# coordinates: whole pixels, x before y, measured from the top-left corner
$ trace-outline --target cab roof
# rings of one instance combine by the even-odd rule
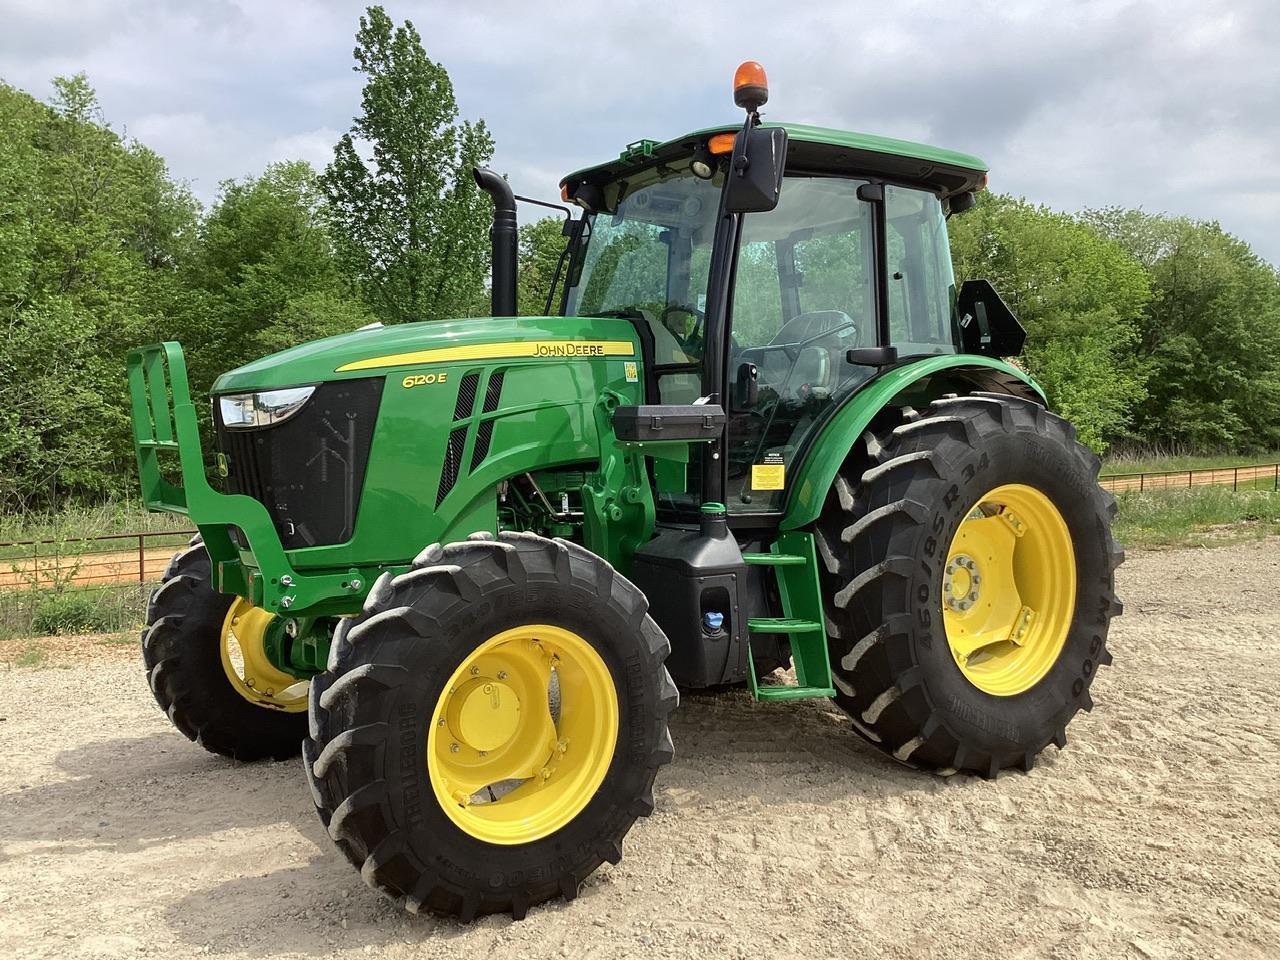
[[[800,124],[766,121],[761,126],[784,128],[788,135],[788,170],[871,175],[923,184],[946,196],[977,189],[985,185],[987,165],[977,157],[924,144],[861,133]],[[571,173],[561,181],[561,185],[585,182],[606,183],[637,169],[681,160],[716,134],[737,132],[742,124],[730,124],[696,131],[662,143],[644,140],[629,145],[617,159]]]

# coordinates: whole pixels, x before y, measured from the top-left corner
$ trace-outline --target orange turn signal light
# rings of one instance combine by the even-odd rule
[[[737,132],[727,132],[714,135],[708,140],[708,149],[712,155],[723,155],[732,153],[734,148]]]
[[[562,201],[569,202],[569,191],[567,183],[561,184],[560,194]]]

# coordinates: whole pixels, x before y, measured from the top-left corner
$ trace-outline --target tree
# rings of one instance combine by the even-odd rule
[[[1115,239],[1143,264],[1152,279],[1153,295],[1142,316],[1138,352],[1150,366],[1153,389],[1137,411],[1136,426],[1146,444],[1204,449],[1275,449],[1280,443],[1280,274],[1254,254],[1247,244],[1224,232],[1218,224],[1112,208],[1086,213],[1085,219],[1104,234]]]
[[[177,268],[192,244],[198,208],[188,192],[168,179],[162,160],[140,144],[123,140],[106,125],[86,77],[56,78],[53,105],[46,105],[11,87],[0,85],[0,460],[0,501],[5,507],[50,505],[67,494],[94,497],[122,494],[129,488],[132,460],[123,372],[125,352],[136,343],[154,340],[168,332],[167,318],[181,291]]]
[[[563,218],[546,217],[519,227],[518,313],[525,316],[541,316],[546,312],[548,295],[558,267],[561,266],[560,285],[556,290],[557,298],[551,304],[551,314],[557,313],[559,303],[558,296],[563,293],[564,268],[560,262],[568,241],[563,234]]]
[[[271,164],[261,176],[223,182],[219,196],[201,226],[200,247],[188,273],[193,294],[188,307],[203,317],[202,323],[190,318],[185,341],[194,388],[205,391],[217,375],[258,356],[308,340],[352,330],[374,319],[360,301],[354,283],[337,257],[315,172],[304,161]]]
[[[458,109],[446,69],[429,59],[411,21],[396,27],[381,6],[371,6],[361,18],[354,53],[357,71],[365,76],[361,113],[335,147],[334,158],[320,180],[332,209],[334,229],[344,257],[361,281],[370,307],[388,323],[469,315],[482,307],[488,258],[489,200],[472,181],[471,168],[488,162],[494,145],[483,122],[457,122]],[[368,145],[370,160],[361,156],[358,148]]]
[[[980,276],[990,279],[1028,330],[1024,358],[1030,373],[1042,384],[1055,408],[1074,422],[1083,441],[1099,451],[1127,432],[1137,405],[1146,397],[1147,367],[1135,350],[1142,313],[1150,298],[1150,283],[1140,264],[1119,244],[1072,217],[1004,195],[982,194],[975,209],[949,222],[957,280]]]

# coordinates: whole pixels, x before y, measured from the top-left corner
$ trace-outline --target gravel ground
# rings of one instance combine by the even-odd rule
[[[55,644],[43,669],[0,667],[0,957],[215,957],[627,956],[982,957],[1280,957],[1280,730],[1279,539],[1211,550],[1139,554],[1120,570],[1126,613],[1113,630],[1115,665],[1094,684],[1095,711],[1072,724],[1068,749],[1049,752],[1031,775],[1007,774],[994,781],[932,778],[896,765],[862,743],[827,702],[755,705],[741,692],[685,699],[673,724],[678,759],[659,775],[657,813],[632,830],[621,865],[600,869],[575,901],[536,908],[523,923],[492,917],[470,926],[402,915],[367,889],[329,842],[313,812],[298,764],[239,766],[204,753],[172,730],[150,697],[134,649],[110,643]]]

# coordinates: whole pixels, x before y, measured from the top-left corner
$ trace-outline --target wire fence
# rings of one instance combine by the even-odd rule
[[[174,552],[189,541],[193,531],[171,530],[167,531],[145,531],[80,538],[35,539],[0,542],[0,591],[64,589],[129,583],[144,584],[158,580]]]
[[[1135,491],[1176,488],[1190,488],[1200,486],[1231,486],[1233,490],[1266,490],[1280,491],[1280,462],[1270,464],[1233,466],[1227,467],[1111,475],[1101,477],[1099,483],[1103,488],[1112,492]]]
[[[158,580],[175,551],[186,544],[194,531],[186,530],[143,531],[78,538],[31,539],[0,542],[0,592],[30,590],[54,590],[122,584],[144,585]],[[1112,492],[1157,490],[1217,485],[1239,490],[1280,490],[1280,463],[1199,469],[1121,474],[1100,477],[1099,485]]]

